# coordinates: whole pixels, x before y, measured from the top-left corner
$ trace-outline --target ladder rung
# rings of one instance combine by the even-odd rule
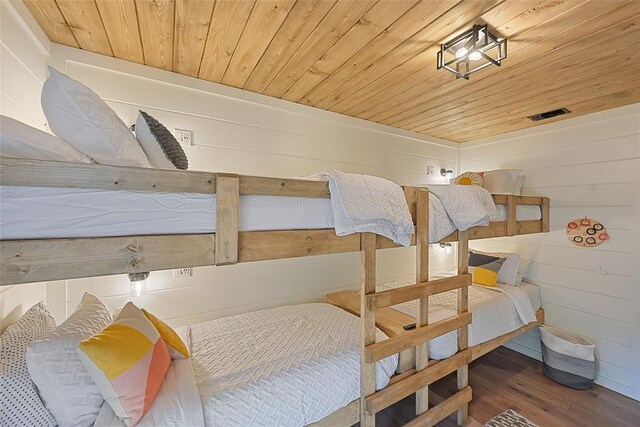
[[[471,359],[471,353],[470,349],[466,349],[447,359],[444,359],[433,363],[426,368],[373,394],[366,397],[366,408],[367,412],[374,414],[395,403],[451,373],[457,369],[470,363]]]
[[[374,293],[367,295],[367,301],[369,309],[382,308],[410,301],[448,291],[471,285],[472,281],[470,274],[462,274],[456,276],[430,281]]]
[[[472,398],[472,392],[471,387],[467,386],[459,391],[455,394],[427,411],[421,414],[405,425],[405,427],[424,426],[432,426],[444,419],[461,407],[468,404]]]
[[[394,354],[410,348],[442,335],[464,327],[470,324],[472,320],[471,313],[465,312],[452,317],[417,328],[403,335],[394,337],[366,346],[364,350],[364,359],[366,363],[373,363],[383,359]]]

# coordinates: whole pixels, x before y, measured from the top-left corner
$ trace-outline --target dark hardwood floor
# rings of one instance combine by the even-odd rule
[[[629,426],[640,427],[640,402],[634,400],[596,385],[591,390],[583,391],[574,390],[556,383],[544,376],[541,363],[533,359],[503,347],[501,347],[475,361],[470,366],[470,383],[473,393],[473,399],[470,405],[468,426],[481,426],[494,416],[508,409],[512,409],[542,427],[579,426],[600,427]],[[401,426],[414,417],[414,398],[412,396],[396,404],[377,415],[377,425],[387,427]],[[431,386],[430,397],[434,404],[438,403],[442,398],[453,394],[456,386],[455,375],[451,375]],[[448,418],[437,425],[442,427],[455,426],[454,418]]]

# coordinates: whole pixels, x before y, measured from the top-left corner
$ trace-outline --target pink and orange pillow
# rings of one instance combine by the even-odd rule
[[[79,349],[80,358],[103,396],[118,417],[129,427],[135,426],[149,409],[156,397],[171,362],[169,351],[161,334],[147,317],[144,312],[132,303],[128,303],[121,311],[116,320],[100,332],[89,338],[80,342]]]

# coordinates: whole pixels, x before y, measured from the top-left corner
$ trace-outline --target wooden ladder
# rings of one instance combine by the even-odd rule
[[[471,277],[468,273],[468,232],[458,232],[458,275],[450,278],[429,281],[429,208],[428,189],[417,189],[416,237],[416,284],[386,291],[376,292],[376,235],[372,233],[361,233],[362,268],[360,308],[361,326],[361,390],[360,413],[361,426],[374,426],[376,413],[416,392],[416,409],[417,417],[407,424],[411,426],[434,425],[457,410],[457,424],[462,425],[468,417],[468,405],[472,396],[471,389],[468,384],[468,365],[471,360],[471,352],[468,348],[468,326],[471,322],[471,315],[468,311],[468,288],[471,284]],[[416,318],[416,328],[409,333],[377,342],[375,320],[376,310],[414,300],[419,300],[419,307]],[[376,362],[412,347],[416,349],[416,370],[400,376],[384,389],[376,392]],[[458,312],[456,316],[430,324],[428,320],[428,311],[429,296],[456,289],[458,293]],[[427,344],[429,340],[456,330],[458,335],[458,352],[450,358],[429,363]],[[428,385],[457,370],[457,393],[429,409],[428,394]]]

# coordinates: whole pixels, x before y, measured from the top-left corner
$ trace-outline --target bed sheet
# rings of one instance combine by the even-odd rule
[[[0,239],[66,238],[166,234],[194,234],[215,232],[216,216],[216,196],[191,193],[169,193],[134,191],[119,191],[30,187],[0,186]],[[281,230],[288,229],[318,229],[333,228],[333,216],[330,199],[270,196],[241,196],[239,227],[241,231]],[[454,227],[444,211],[431,210],[430,215],[430,234],[445,236],[454,231]],[[517,206],[517,219],[540,219],[539,206]],[[506,206],[498,206],[492,221],[504,221],[506,217]]]

